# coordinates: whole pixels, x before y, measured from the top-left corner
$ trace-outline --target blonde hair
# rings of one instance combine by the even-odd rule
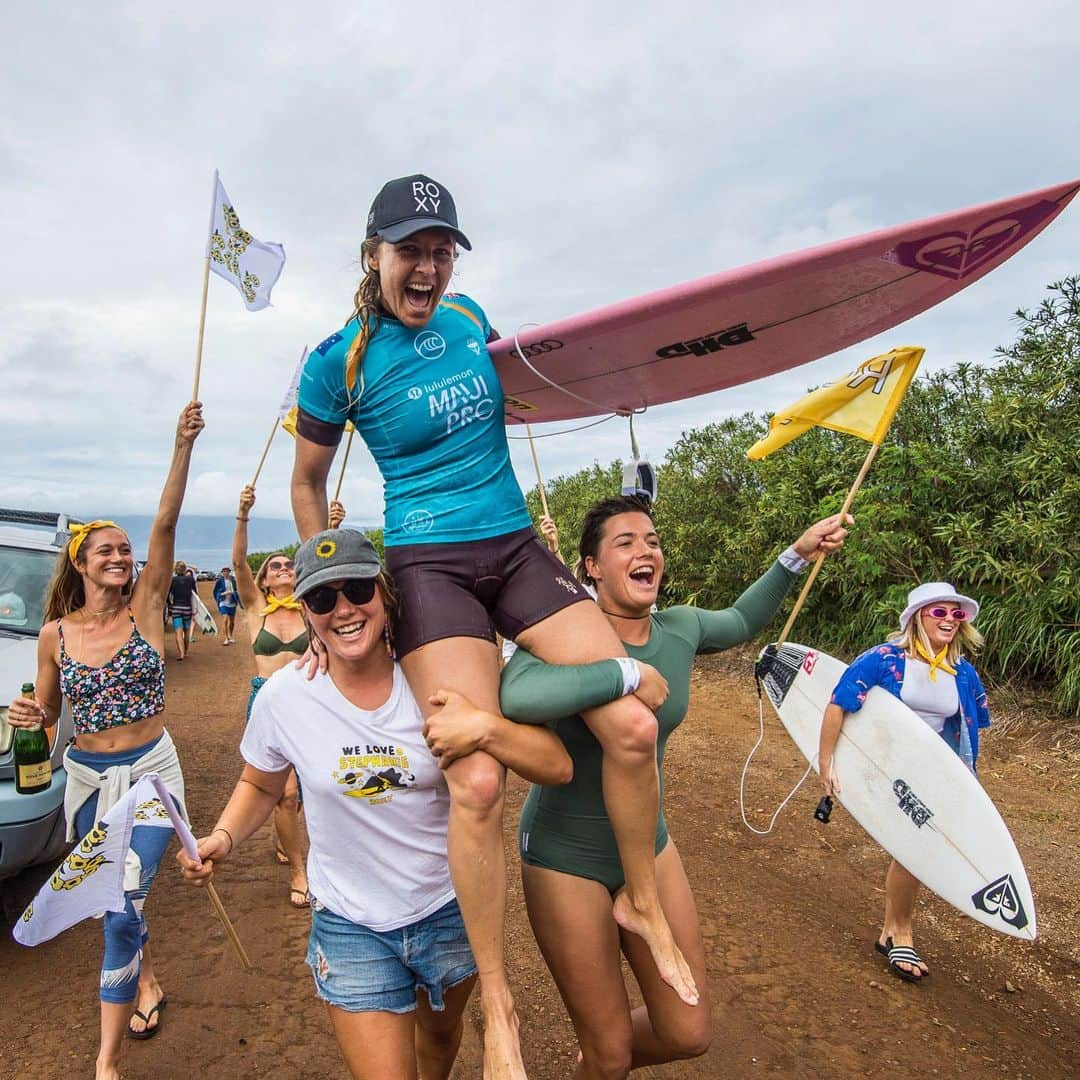
[[[95,529],[87,535],[73,562],[69,555],[67,545],[59,552],[55,569],[46,591],[44,618],[46,622],[59,619],[84,606],[86,602],[84,579],[78,568],[86,564],[86,552],[90,538],[101,529]],[[133,581],[129,580],[122,591],[125,598],[130,597],[133,587]],[[101,528],[118,528],[130,542],[125,531],[118,526],[110,525]]]
[[[890,635],[888,641],[899,646],[909,655],[917,656],[916,641],[920,642],[927,654],[933,656],[934,652],[922,622],[921,615],[924,608],[932,605],[925,605],[911,616],[905,628]],[[981,648],[984,642],[983,635],[972,626],[968,619],[958,623],[958,631],[947,647],[945,660],[950,666],[955,666],[966,651],[973,654]]]
[[[361,248],[360,263],[364,273],[353,298],[354,309],[348,321],[357,320],[360,329],[350,346],[346,356],[345,383],[347,393],[351,394],[356,386],[356,402],[363,394],[362,361],[369,341],[378,328],[381,297],[381,285],[378,270],[370,265],[370,258],[376,252],[381,241],[378,237],[364,239]]]

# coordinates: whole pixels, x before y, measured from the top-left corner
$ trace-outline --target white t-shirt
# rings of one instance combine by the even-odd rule
[[[449,795],[445,780],[422,737],[423,716],[397,664],[389,700],[371,712],[355,707],[341,694],[328,673],[308,682],[305,672],[289,664],[270,677],[257,696],[240,748],[244,760],[261,771],[277,772],[294,765],[301,782],[310,847],[307,866],[310,891],[320,902],[337,915],[380,932],[395,929],[421,920],[455,898],[447,861]]]
[[[943,729],[945,721],[959,710],[959,698],[955,677],[940,669],[936,670],[936,680],[930,680],[930,665],[908,658],[905,667],[904,679],[901,689],[901,700],[927,723],[939,735]]]

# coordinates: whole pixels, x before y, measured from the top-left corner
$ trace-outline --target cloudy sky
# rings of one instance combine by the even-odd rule
[[[190,395],[212,174],[217,167],[248,231],[285,246],[288,260],[270,309],[251,315],[225,281],[211,278],[201,392],[208,426],[197,447],[186,507],[192,513],[228,513],[253,471],[298,353],[339,327],[351,309],[360,239],[371,197],[387,177],[426,171],[450,188],[475,251],[462,254],[453,288],[478,298],[502,332],[572,314],[772,255],[1080,177],[1080,14],[1074,4],[1052,0],[904,3],[895,18],[860,0],[826,5],[614,2],[541,4],[188,3],[166,12],[149,3],[73,5],[46,0],[8,13],[0,88],[0,209],[5,257],[0,265],[1,504],[80,512],[152,512],[164,475],[177,413]],[[1080,270],[1080,207],[1074,206],[1009,263],[944,304],[879,339],[778,377],[650,411],[635,424],[643,450],[658,461],[682,430],[737,411],[773,409],[894,343],[924,344],[927,367],[991,360],[994,348],[1013,339],[1012,310],[1037,303],[1047,282]],[[544,439],[538,447],[549,477],[629,454],[626,424],[615,420],[587,433]],[[369,455],[355,447],[342,494],[354,521],[379,520],[382,490]],[[259,483],[259,512],[286,518],[291,446],[281,437]],[[512,451],[523,485],[535,482],[526,443]]]

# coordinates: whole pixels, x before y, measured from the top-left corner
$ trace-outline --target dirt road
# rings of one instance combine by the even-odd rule
[[[690,717],[668,746],[668,820],[697,897],[709,960],[715,1042],[704,1058],[634,1074],[691,1078],[899,1076],[914,1073],[937,1076],[1054,1078],[1080,1075],[1080,800],[1076,762],[993,734],[985,741],[979,771],[1024,856],[1038,906],[1040,941],[1030,945],[985,930],[931,896],[920,902],[917,943],[934,974],[920,987],[899,982],[871,947],[878,929],[886,857],[839,808],[826,828],[810,817],[820,793],[809,781],[784,812],[773,835],[759,839],[742,828],[738,808],[739,771],[757,735],[757,703],[746,655],[699,660]],[[127,1079],[339,1078],[344,1073],[323,1007],[315,998],[304,958],[308,916],[287,906],[287,873],[275,863],[266,828],[221,871],[217,886],[255,964],[244,974],[204,894],[182,885],[170,852],[147,905],[157,967],[170,1002],[159,1037],[126,1047],[123,1071]],[[92,1076],[98,1021],[96,987],[101,951],[99,923],[89,922],[32,951],[15,945],[6,931],[0,944],[0,1077],[30,1080]],[[169,662],[167,701],[170,730],[179,747],[197,836],[211,827],[240,770],[239,743],[252,660],[248,649],[198,641],[186,663]],[[505,829],[512,871],[507,958],[522,1020],[525,1061],[534,1080],[569,1076],[576,1053],[574,1035],[530,933],[518,884],[514,826],[525,786],[515,780]],[[748,813],[762,826],[802,772],[797,753],[776,722],[766,717],[767,736],[748,777]],[[455,1077],[479,1077],[479,1023],[473,1006]]]

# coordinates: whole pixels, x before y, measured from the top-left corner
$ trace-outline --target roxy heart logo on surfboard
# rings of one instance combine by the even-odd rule
[[[998,914],[1004,922],[1019,930],[1023,929],[1029,922],[1011,875],[1005,874],[974,894],[971,899],[976,908],[990,915]]]
[[[1006,215],[989,220],[968,232],[950,231],[899,244],[884,256],[890,261],[919,270],[927,271],[960,281],[1016,243],[1058,211],[1059,204],[1045,200],[1041,200]]]

